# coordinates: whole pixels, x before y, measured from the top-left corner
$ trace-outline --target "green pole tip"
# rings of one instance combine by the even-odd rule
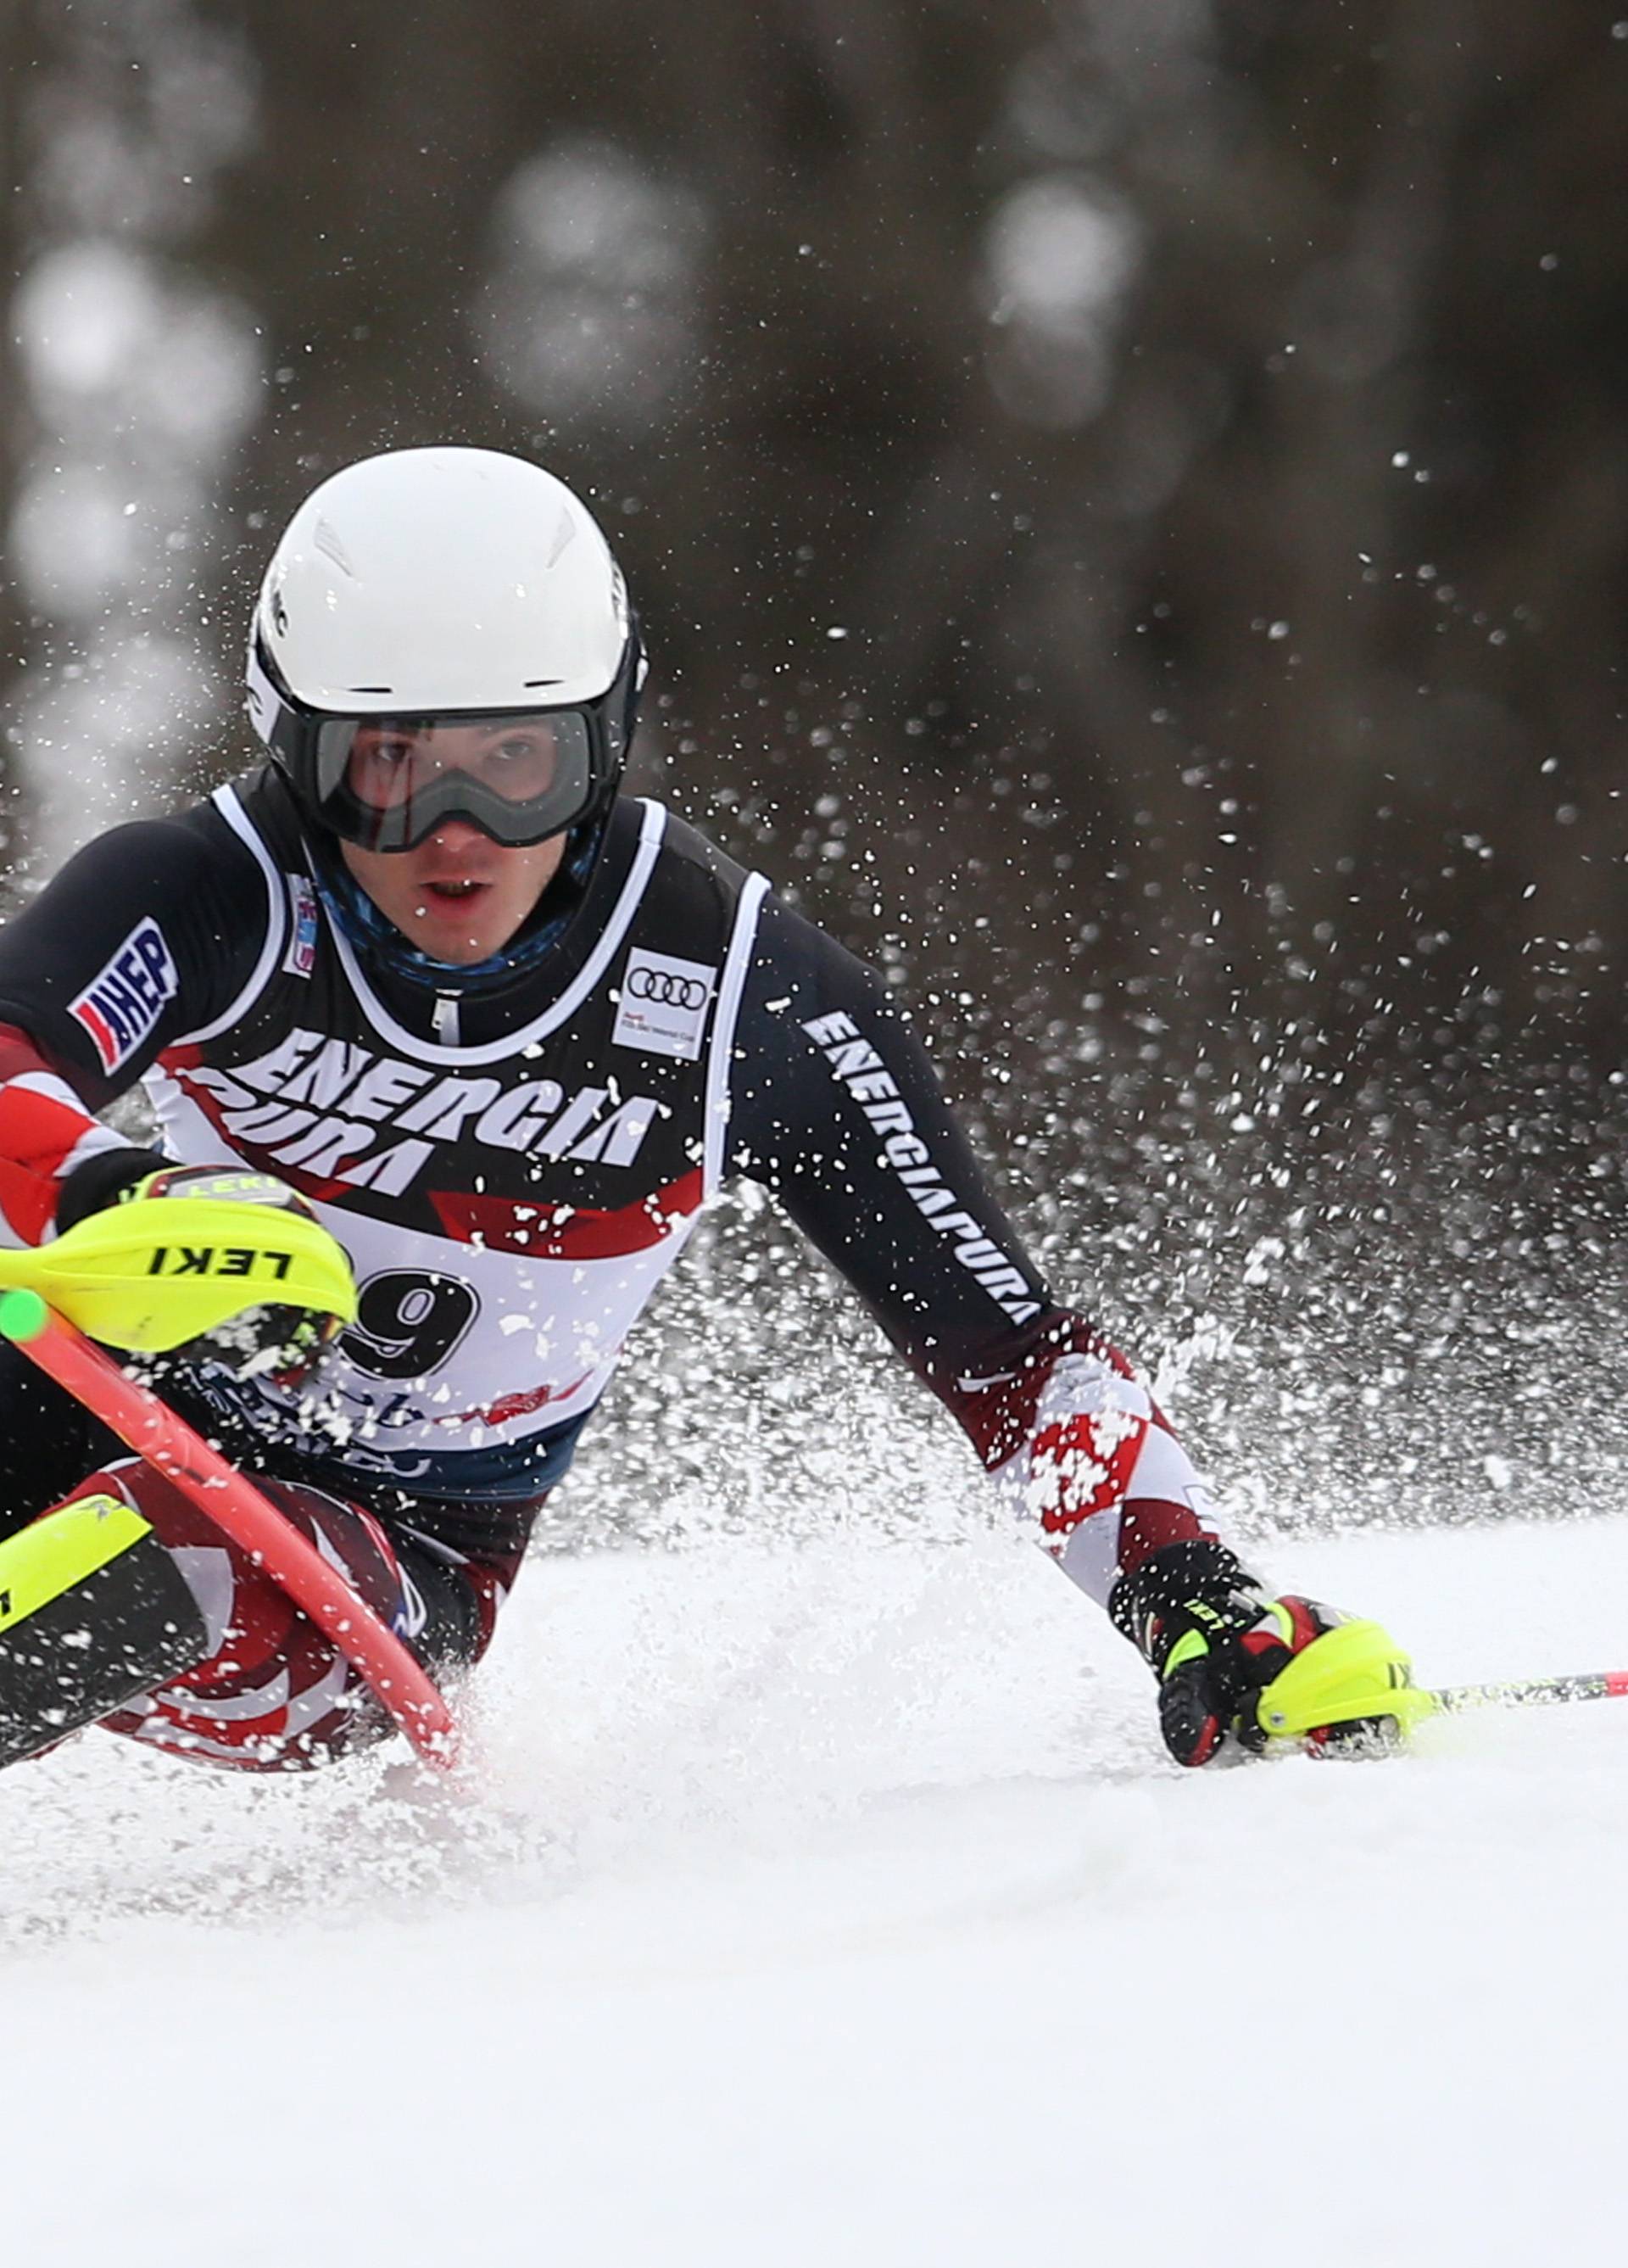
[[[0,1297],[0,1333],[11,1341],[26,1342],[37,1337],[46,1329],[49,1318],[49,1311],[46,1302],[37,1292],[15,1287]]]

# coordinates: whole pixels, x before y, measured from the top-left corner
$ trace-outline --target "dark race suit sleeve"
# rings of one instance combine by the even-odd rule
[[[136,1151],[94,1116],[132,1086],[171,1040],[210,1023],[239,992],[265,940],[270,914],[267,884],[252,856],[208,807],[180,821],[137,822],[114,829],[84,847],[33,902],[0,930],[0,1239],[33,1243],[54,1233],[63,1185],[71,1174],[81,1197],[88,1181],[106,1183],[99,1198],[143,1170],[153,1154]]]
[[[1046,1546],[1082,1588],[1104,1601],[1114,1580],[1164,1544],[1215,1532],[1208,1498],[1192,1466],[1129,1366],[1082,1315],[1057,1305],[1013,1230],[948,1106],[921,1042],[878,978],[812,925],[772,898],[766,901],[738,1022],[731,1101],[730,1167],[760,1182],[862,1298],[895,1346],[956,1417],[1018,1517],[1038,1525]]]

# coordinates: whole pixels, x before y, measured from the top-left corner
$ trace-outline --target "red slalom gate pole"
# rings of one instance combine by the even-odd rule
[[[445,1700],[409,1651],[275,1506],[150,1390],[125,1374],[110,1358],[32,1291],[13,1290],[0,1297],[0,1330],[140,1456],[183,1489],[216,1526],[275,1580],[354,1665],[422,1758],[444,1770],[457,1760],[457,1728]]]

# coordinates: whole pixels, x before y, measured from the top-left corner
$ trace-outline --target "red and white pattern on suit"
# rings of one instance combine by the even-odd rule
[[[1134,1572],[1151,1553],[1169,1544],[1214,1534],[1214,1510],[1199,1475],[1124,1355],[1079,1319],[1060,1326],[1052,1321],[1043,1340],[1002,1371],[985,1377],[963,1376],[941,1392],[968,1433],[1011,1513],[1082,1590],[1103,1604],[1118,1576]]]
[[[96,1154],[128,1148],[128,1140],[93,1117],[64,1079],[53,1070],[33,1041],[13,1027],[0,1023],[0,1242],[13,1248],[39,1245],[51,1237],[62,1182],[78,1166]]]

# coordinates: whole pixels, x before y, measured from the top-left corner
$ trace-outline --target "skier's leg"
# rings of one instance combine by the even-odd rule
[[[84,1725],[203,1660],[209,1650],[204,1620],[188,1582],[146,1519],[125,1496],[90,1484],[80,1498],[49,1511],[0,1544],[0,1765],[40,1753]]]
[[[86,1471],[121,1451],[114,1436],[9,1343],[0,1343],[0,1765],[38,1752],[134,1695],[202,1658],[204,1630],[193,1596],[144,1521],[127,1502],[79,1484]],[[70,1494],[83,1499],[56,1516],[40,1517]]]
[[[303,1770],[391,1736],[394,1724],[353,1665],[280,1588],[218,1534],[200,1510],[148,1468],[124,1469],[119,1476],[136,1491],[188,1577],[207,1619],[209,1651],[196,1667],[103,1719],[108,1728],[176,1755],[249,1771]],[[367,1605],[436,1675],[467,1666],[485,1649],[495,1610],[480,1571],[438,1561],[360,1507],[312,1487],[260,1478],[257,1485],[345,1578]]]
[[[115,1436],[11,1342],[0,1339],[0,1540],[29,1523],[45,1509],[76,1493],[84,1475],[124,1454]]]
[[[350,1663],[282,1591],[172,1483],[139,1460],[123,1459],[84,1481],[72,1497],[0,1545],[0,1600],[11,1590],[11,1607],[0,1610],[0,1764],[38,1752],[92,1720],[174,1754],[253,1771],[302,1769],[389,1735],[392,1723]],[[499,1571],[442,1558],[356,1506],[312,1487],[266,1479],[265,1493],[343,1574],[370,1607],[436,1673],[473,1661],[488,1639],[503,1586]]]

